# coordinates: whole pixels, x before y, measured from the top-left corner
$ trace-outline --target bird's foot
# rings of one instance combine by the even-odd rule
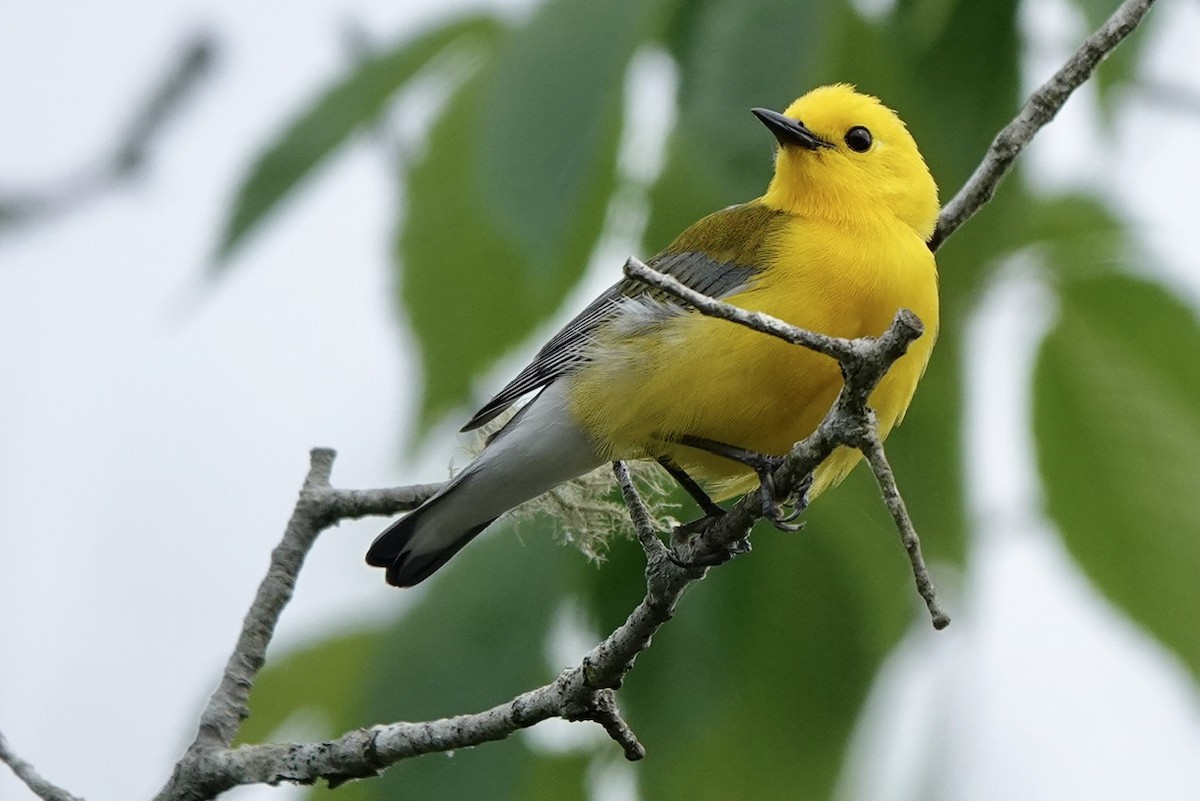
[[[778,498],[773,475],[787,457],[766,454],[691,435],[685,435],[678,439],[679,443],[739,462],[753,470],[759,478],[759,498],[763,516],[779,530],[793,532],[803,528],[803,523],[793,523],[808,505],[807,494],[812,482],[812,475],[808,476],[795,493],[786,498]],[[784,510],[790,506],[790,511]]]
[[[794,532],[804,529],[805,521],[795,522],[807,508],[809,503],[809,494],[813,481],[812,474],[807,475],[798,488],[786,498],[776,500],[772,471],[764,476],[760,473],[760,497],[762,504],[764,517],[779,531]]]
[[[691,541],[692,537],[702,532],[718,519],[707,515],[706,517],[677,527],[673,536],[673,547],[668,552],[668,559],[677,566],[687,569],[701,570],[723,564],[736,556],[751,552],[751,545],[748,537],[744,537],[712,552],[685,557],[681,555],[681,550]],[[681,530],[702,523],[700,529],[694,529],[682,539],[680,535]]]
[[[763,517],[779,530],[791,532],[800,530],[804,524],[791,522],[801,513],[794,510],[795,504],[789,504],[789,498],[778,498],[773,475],[783,462],[783,457],[772,456],[764,454],[746,453],[744,463],[755,471],[759,479],[758,494]],[[786,506],[793,505],[792,511],[785,512]]]
[[[680,554],[691,543],[727,514],[717,506],[716,511],[698,519],[675,527],[672,536],[672,547],[667,554],[671,562],[682,568],[700,570],[719,565],[731,560],[735,556],[750,552],[751,546],[748,537],[744,537],[710,553],[685,557]]]
[[[691,522],[676,525],[672,533],[672,545],[681,547],[691,541],[694,536],[701,534],[723,517],[726,513],[718,508],[716,512],[707,514]]]

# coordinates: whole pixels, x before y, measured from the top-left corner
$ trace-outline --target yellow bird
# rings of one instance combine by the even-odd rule
[[[657,459],[682,483],[710,516],[721,512],[695,482],[704,485],[719,500],[755,487],[798,440],[810,435],[830,408],[843,382],[833,359],[728,322],[704,316],[659,291],[625,278],[597,298],[538,352],[537,357],[464,426],[464,431],[482,426],[528,393],[539,392],[490,440],[480,455],[436,495],[382,533],[369,548],[367,563],[385,568],[388,583],[408,587],[427,578],[506,510],[614,459]],[[871,396],[883,437],[902,419],[928,362],[938,328],[937,270],[928,244],[939,210],[936,185],[911,135],[897,115],[878,100],[842,83],[814,89],[780,112],[752,110],[778,141],[774,175],[763,197],[716,212],[692,225],[648,263],[692,288],[737,306],[766,313],[803,328],[845,338],[881,335],[901,307],[915,311],[927,331],[893,367]],[[858,451],[841,448],[814,473],[809,499],[841,480],[858,461]]]

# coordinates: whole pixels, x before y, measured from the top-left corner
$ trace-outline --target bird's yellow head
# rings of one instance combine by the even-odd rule
[[[816,88],[793,102],[783,114],[756,108],[754,112],[779,140],[774,176],[763,199],[771,207],[819,219],[868,221],[883,215],[898,219],[910,226],[925,241],[932,235],[939,210],[937,187],[910,133],[897,115],[872,96],[861,94],[845,83]]]

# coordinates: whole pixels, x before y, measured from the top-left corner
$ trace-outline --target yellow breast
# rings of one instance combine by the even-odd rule
[[[781,455],[814,430],[834,401],[842,383],[835,360],[731,323],[691,313],[678,315],[656,329],[633,336],[614,332],[601,336],[599,359],[573,377],[570,393],[573,413],[610,458],[652,458],[666,454],[724,498],[754,485],[755,476],[739,464],[671,443],[672,437],[689,434],[769,454]],[[911,309],[925,322],[926,332],[897,362],[870,399],[884,436],[902,418],[929,358],[938,325],[937,275],[932,254],[911,230],[901,225],[877,223],[854,230],[797,217],[779,230],[769,248],[769,259],[749,289],[726,299],[732,304],[770,314],[800,327],[842,337],[879,336],[902,307]],[[857,452],[836,452],[817,472],[812,495],[841,480],[859,459]]]

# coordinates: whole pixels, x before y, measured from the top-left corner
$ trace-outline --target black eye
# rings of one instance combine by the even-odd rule
[[[855,126],[846,132],[844,139],[848,147],[852,150],[859,153],[865,152],[872,146],[872,136],[870,132],[867,128],[860,126]]]

